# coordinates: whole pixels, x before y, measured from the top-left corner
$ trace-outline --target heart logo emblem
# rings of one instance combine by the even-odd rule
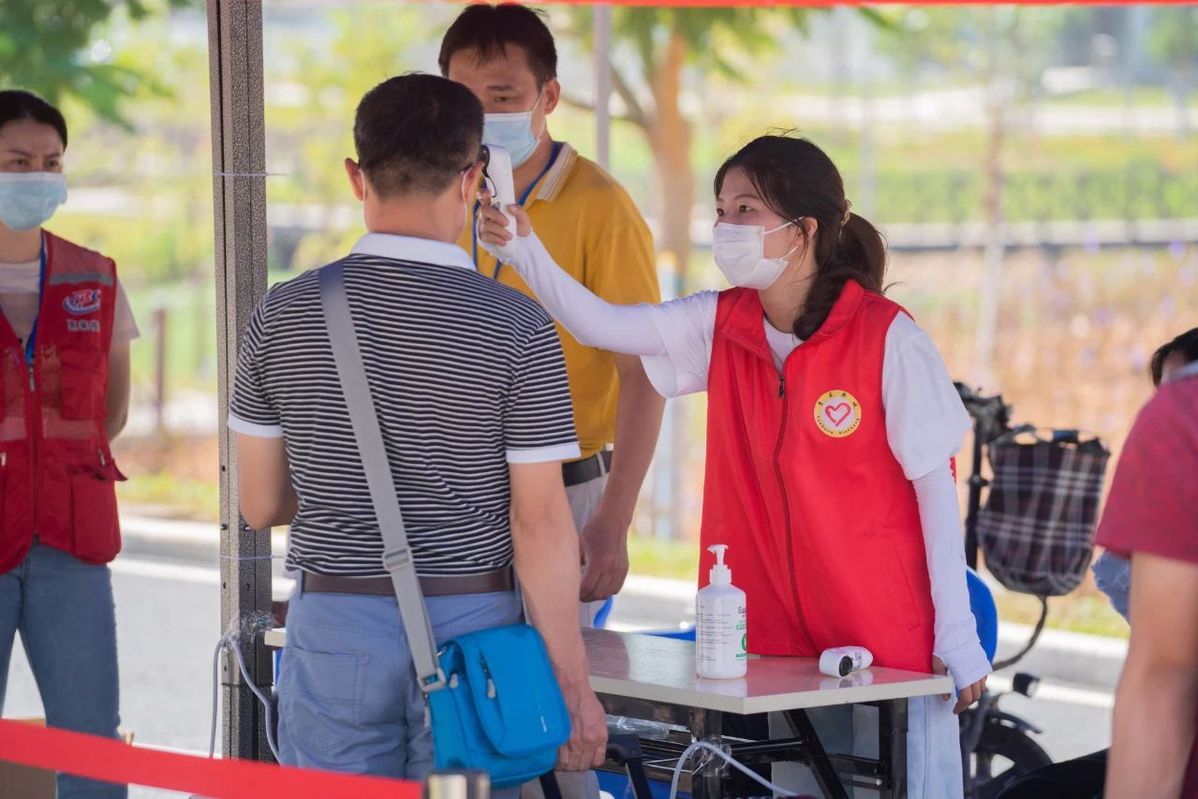
[[[824,407],[824,415],[831,421],[833,425],[839,427],[851,415],[852,411],[851,406],[845,402],[841,402],[833,405],[828,405]]]
[[[835,389],[825,393],[817,400],[814,410],[814,420],[820,431],[832,438],[843,438],[851,435],[860,427],[862,420],[862,410],[860,404],[852,394],[842,389]]]

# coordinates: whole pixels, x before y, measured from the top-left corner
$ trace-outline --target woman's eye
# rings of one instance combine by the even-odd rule
[[[746,205],[742,205],[738,207],[738,213],[748,213],[752,211],[750,207]]]

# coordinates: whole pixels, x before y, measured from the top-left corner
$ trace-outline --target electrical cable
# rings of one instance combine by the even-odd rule
[[[234,654],[243,680],[264,708],[267,743],[276,762],[281,762],[274,737],[273,720],[273,703],[269,697],[265,696],[259,686],[251,679],[240,644],[242,634],[255,635],[273,626],[273,621],[268,614],[256,614],[255,616],[245,619],[241,625],[231,624],[229,628],[218,641],[214,652],[213,665],[213,695],[209,755],[210,759],[215,756],[216,736],[219,696],[220,654],[228,650]]]
[[[678,787],[682,771],[690,757],[698,750],[706,750],[722,758],[729,764],[771,791],[773,795],[788,796],[794,793],[766,780],[762,777],[737,761],[720,748],[706,741],[695,741],[684,751],[674,770],[668,799],[677,799]]]

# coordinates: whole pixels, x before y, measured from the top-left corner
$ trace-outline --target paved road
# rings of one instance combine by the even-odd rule
[[[212,651],[220,631],[217,571],[214,567],[121,558],[113,565],[121,665],[122,720],[140,742],[201,752],[207,750],[211,709]],[[1109,745],[1110,694],[1047,684],[1035,700],[1011,697],[1007,708],[1045,728],[1041,742],[1056,759],[1079,755]],[[687,615],[690,598],[678,588],[643,579],[631,582],[634,592],[620,599],[610,625],[622,629],[668,628]],[[4,713],[9,717],[36,716],[42,712],[36,688],[20,647],[15,649]],[[174,793],[139,789],[131,793],[134,798],[180,796]]]

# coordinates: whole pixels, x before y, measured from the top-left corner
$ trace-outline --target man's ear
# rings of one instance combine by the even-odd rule
[[[466,172],[466,181],[469,193],[467,198],[468,202],[473,202],[477,193],[480,189],[484,168],[483,164],[480,160]]]
[[[365,178],[360,166],[351,158],[347,157],[344,162],[345,169],[355,198],[360,202],[364,202],[366,194]]]
[[[543,91],[543,102],[544,113],[548,115],[553,112],[560,102],[561,96],[561,87],[560,82],[556,79],[551,79],[544,84]]]

